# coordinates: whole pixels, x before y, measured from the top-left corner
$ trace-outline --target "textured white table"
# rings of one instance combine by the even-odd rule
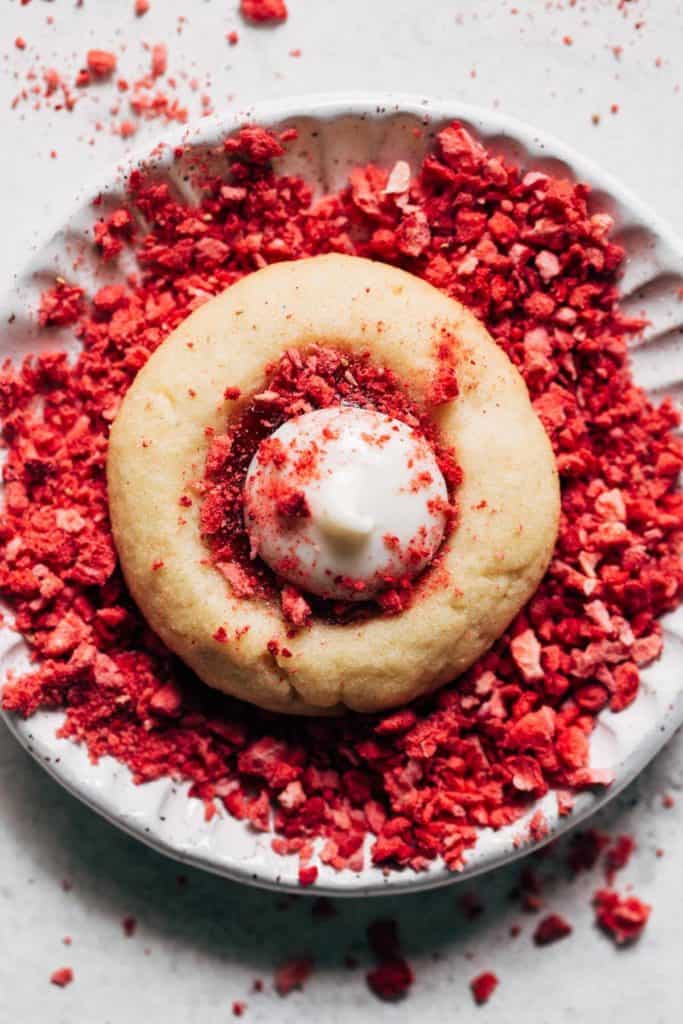
[[[466,1019],[536,1024],[617,1017],[628,1023],[669,1024],[680,1017],[683,885],[676,860],[683,857],[683,742],[678,736],[600,822],[611,831],[634,831],[640,850],[619,880],[654,905],[652,920],[639,946],[618,951],[593,928],[589,900],[599,875],[570,884],[560,876],[546,887],[548,909],[563,912],[575,926],[571,938],[541,951],[531,944],[534,921],[507,899],[520,869],[500,871],[477,886],[487,911],[471,923],[458,910],[461,888],[407,898],[340,903],[338,917],[315,922],[307,898],[287,902],[188,870],[186,885],[178,886],[179,868],[120,834],[65,794],[26,757],[0,727],[0,1024],[137,1024],[142,1021],[193,1024],[230,1020],[233,999],[249,1003],[243,1020],[262,1022],[423,1021],[427,1024]],[[683,7],[674,0],[629,0],[619,12],[617,0],[516,1],[486,0],[348,0],[343,4],[290,0],[291,20],[274,30],[248,30],[234,12],[238,0],[153,0],[150,14],[135,20],[132,0],[34,1],[3,0],[0,104],[4,143],[0,213],[5,243],[0,249],[0,279],[4,285],[36,226],[59,211],[82,176],[98,176],[124,153],[123,140],[93,127],[112,102],[112,91],[92,91],[72,114],[8,108],[19,87],[12,76],[38,62],[75,73],[89,47],[113,48],[130,77],[147,67],[142,41],[168,43],[171,71],[211,78],[210,94],[216,106],[243,105],[260,98],[332,89],[402,90],[496,106],[564,137],[623,179],[683,233],[681,100],[677,59],[683,51]],[[398,1007],[378,1003],[365,988],[366,924],[385,915],[396,916],[417,978],[410,996]],[[305,991],[280,1000],[270,983],[274,966],[291,954],[313,952],[319,964]],[[486,1008],[474,1008],[467,982],[486,968],[497,972],[502,984]],[[64,991],[49,985],[49,974],[62,964],[74,967],[76,981]],[[164,134],[158,122],[151,122],[132,141],[155,141]],[[124,938],[120,920],[130,913],[140,921],[135,936]],[[341,963],[348,952],[359,955],[362,967],[352,972]],[[232,27],[240,31],[240,44],[229,49],[224,37]],[[248,992],[257,975],[267,981],[263,995]],[[672,811],[661,808],[665,791],[679,798]],[[522,935],[513,942],[507,935],[512,922],[522,923]],[[25,37],[27,50],[13,47],[15,36]],[[68,893],[59,884],[65,876],[74,882]],[[178,35],[178,14],[189,16]],[[611,47],[624,47],[618,61]],[[198,112],[198,93],[189,103]]]

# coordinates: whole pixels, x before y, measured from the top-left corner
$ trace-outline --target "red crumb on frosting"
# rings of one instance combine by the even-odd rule
[[[70,285],[60,279],[54,288],[50,289],[42,293],[38,314],[38,322],[41,327],[52,326],[65,326],[75,323],[83,311],[84,303],[84,292],[82,288]]]
[[[303,887],[307,887],[314,884],[318,876],[318,867],[315,865],[310,865],[306,866],[300,866],[298,874],[299,884]]]
[[[474,1000],[479,1005],[486,1004],[499,984],[499,980],[496,974],[490,971],[485,971],[470,981],[470,986]]]
[[[376,167],[357,168],[342,191],[315,201],[305,180],[277,175],[270,164],[287,140],[251,125],[224,145],[230,172],[198,183],[199,205],[184,205],[165,183],[133,173],[126,202],[97,222],[96,251],[114,288],[89,301],[76,279],[48,287],[40,307],[41,352],[0,371],[0,411],[6,455],[0,533],[0,591],[34,657],[29,672],[9,677],[2,692],[5,711],[27,716],[44,707],[65,709],[60,734],[85,745],[93,761],[108,754],[129,766],[137,783],[166,776],[189,782],[191,795],[255,827],[273,830],[276,850],[305,856],[316,840],[322,861],[335,869],[360,868],[369,856],[378,866],[423,869],[440,856],[452,871],[461,868],[482,827],[497,829],[521,819],[541,792],[554,791],[563,809],[581,789],[606,786],[610,778],[590,766],[587,741],[602,707],[623,708],[637,696],[640,669],[660,653],[659,616],[679,604],[683,582],[680,560],[682,505],[675,481],[682,461],[673,403],[653,404],[631,379],[626,341],[643,323],[625,317],[617,303],[616,278],[624,253],[610,238],[610,217],[588,208],[588,188],[536,171],[524,173],[455,124],[441,131],[414,181],[387,192],[388,172]],[[401,712],[320,720],[268,715],[201,686],[146,626],[122,580],[109,526],[105,466],[109,428],[126,390],[151,353],[189,313],[247,273],[272,261],[344,251],[398,264],[463,302],[479,317],[521,372],[553,446],[562,483],[562,519],[553,560],[536,594],[489,651],[458,680]],[[600,916],[628,936],[644,924],[643,905],[611,894],[595,905]],[[138,259],[138,273],[128,279],[115,261],[123,249]],[[83,346],[74,360],[58,349],[68,332]],[[597,840],[573,855],[575,871],[593,856]],[[225,623],[215,630],[216,643],[241,642]],[[246,583],[227,563],[221,570],[232,587]],[[537,907],[543,896],[527,885],[522,898]],[[405,197],[422,215],[406,225]],[[311,380],[315,402],[325,402],[326,388]],[[145,234],[133,232],[133,213],[148,225]],[[401,608],[399,584],[386,593]]]
[[[137,929],[137,919],[132,915],[126,915],[122,921],[122,927],[126,937],[132,937],[135,933]]]
[[[618,945],[624,945],[636,941],[642,933],[648,921],[652,908],[635,896],[622,897],[617,892],[607,889],[600,889],[594,895],[593,900],[595,911],[596,922],[614,941]]]
[[[108,51],[97,49],[90,49],[87,54],[86,61],[88,71],[97,77],[108,77],[116,69],[117,63],[116,56],[112,53]]]
[[[276,500],[276,508],[278,515],[286,519],[291,518],[308,518],[311,514],[309,506],[304,492],[300,490],[290,490],[282,493]]]

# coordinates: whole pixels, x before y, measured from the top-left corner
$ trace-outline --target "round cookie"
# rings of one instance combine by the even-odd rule
[[[479,321],[462,306],[423,281],[388,265],[339,254],[274,265],[249,275],[190,315],[150,358],[127,393],[111,431],[107,469],[111,518],[115,541],[129,589],[154,630],[209,686],[275,711],[310,714],[336,713],[345,708],[369,712],[400,705],[449,681],[470,666],[504,630],[537,587],[552,554],[559,519],[559,484],[550,442],[534,412],[522,378]],[[289,348],[308,349],[313,343],[354,351],[370,351],[374,361],[395,371],[455,448],[464,479],[457,493],[460,522],[444,543],[442,557],[408,609],[394,617],[375,616],[359,623],[333,624],[317,621],[291,638],[278,606],[264,600],[238,598],[211,563],[199,529],[199,502],[192,485],[203,476],[208,427],[221,433],[246,399],[225,400],[225,389],[234,386],[246,397],[264,387],[265,367]],[[457,399],[429,407],[442,363],[438,348],[449,337],[460,391]],[[273,639],[283,641],[292,657],[278,655]]]

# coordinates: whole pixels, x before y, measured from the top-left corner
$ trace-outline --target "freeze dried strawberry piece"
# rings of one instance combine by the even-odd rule
[[[117,65],[117,61],[115,55],[108,51],[97,49],[90,49],[87,54],[86,61],[88,70],[97,77],[108,77],[115,69]]]
[[[106,220],[96,222],[93,228],[95,244],[105,260],[112,259],[122,251],[124,242],[132,236],[133,228],[133,220],[129,211],[124,208],[116,209]]]
[[[240,129],[237,134],[226,139],[224,146],[227,153],[243,158],[258,164],[267,163],[274,158],[280,156],[284,153],[284,148],[273,133],[255,125],[250,125]]]
[[[63,988],[71,984],[74,979],[74,973],[72,968],[67,967],[63,967],[54,971],[50,976],[50,980],[53,985]]]
[[[486,156],[486,149],[457,122],[452,125],[440,131],[437,137],[437,143],[440,154],[451,167],[465,171],[471,171],[477,168]]]
[[[153,78],[160,77],[166,73],[168,61],[167,47],[162,43],[152,45],[151,56],[151,65],[150,72]]]
[[[508,245],[516,239],[519,233],[519,229],[516,223],[507,215],[498,209],[488,220],[488,227],[495,239],[504,245]]]
[[[53,326],[65,326],[75,323],[83,311],[84,305],[84,291],[79,287],[70,285],[60,280],[54,289],[43,292],[41,298],[38,315],[38,319],[40,327]]]
[[[542,679],[544,675],[540,660],[541,648],[537,638],[531,629],[526,629],[511,640],[510,645],[511,654],[527,681],[536,681]]]
[[[470,986],[474,1000],[479,1005],[486,1004],[499,984],[499,980],[496,974],[487,970],[470,981]]]
[[[567,768],[576,770],[582,768],[588,764],[589,754],[588,737],[578,726],[571,726],[565,729],[559,728],[555,742],[556,750],[560,760]]]
[[[380,735],[404,733],[413,727],[417,722],[417,717],[414,711],[410,709],[404,709],[391,714],[381,720],[375,728],[375,732]]]
[[[271,805],[267,792],[262,791],[260,795],[256,798],[247,802],[244,812],[244,816],[253,829],[265,833],[270,832],[271,828]]]
[[[380,919],[370,923],[367,930],[369,945],[380,964],[366,975],[367,984],[373,993],[384,1000],[395,1000],[404,996],[414,981],[414,975],[412,969],[401,953],[397,921],[393,919]]]
[[[386,191],[387,175],[384,169],[369,164],[363,167],[352,168],[349,177],[350,195],[353,203],[360,211],[373,220],[381,220]],[[390,232],[391,248],[394,249],[395,237],[395,232]]]
[[[248,599],[254,596],[255,592],[255,587],[253,582],[249,575],[242,566],[234,562],[217,562],[216,567],[229,583],[231,591],[238,597],[244,599]]]
[[[276,990],[280,996],[285,996],[296,989],[303,989],[313,970],[313,959],[306,957],[298,957],[288,960],[276,969],[274,981]]]
[[[242,14],[247,20],[259,23],[270,22],[277,22],[286,20],[288,13],[284,0],[240,0],[240,9]]]
[[[53,630],[45,642],[41,646],[44,653],[52,657],[63,655],[71,651],[90,635],[90,629],[75,612],[69,611]]]
[[[414,982],[414,973],[408,962],[401,958],[385,962],[366,974],[366,980],[369,988],[378,998],[388,1001],[395,1001],[405,996]]]
[[[622,897],[616,892],[608,889],[601,889],[594,894],[593,901],[595,908],[596,921],[603,930],[612,938],[617,945],[625,945],[636,941],[640,936],[648,921],[652,908],[634,896]]]
[[[293,518],[297,519],[310,517],[311,513],[306,497],[303,491],[299,490],[291,490],[278,497],[276,503],[276,509],[278,514],[284,518]]]
[[[84,538],[79,540],[79,549],[77,561],[72,569],[68,570],[66,576],[73,582],[90,586],[104,585],[110,578],[116,567],[116,556],[112,539],[108,536],[104,535],[99,537]]]
[[[126,299],[126,289],[121,285],[107,285],[98,290],[93,297],[92,301],[95,309],[104,313],[111,313],[118,307],[124,303]]]
[[[150,699],[150,710],[155,714],[170,718],[175,718],[180,714],[182,707],[182,694],[176,683],[167,683],[155,692]]]
[[[399,252],[409,257],[416,258],[422,255],[430,244],[431,238],[431,233],[426,216],[422,211],[413,211],[405,216],[400,223],[394,234],[395,245]]]
[[[565,918],[558,914],[550,914],[543,918],[538,924],[534,932],[533,938],[535,945],[542,946],[553,943],[566,937],[573,931],[572,926],[567,922]]]
[[[547,792],[548,786],[539,763],[533,758],[526,756],[508,757],[505,762],[505,767],[511,774],[511,781],[514,788],[521,792],[540,796]]]
[[[224,263],[230,251],[229,246],[224,242],[217,238],[211,237],[205,237],[196,242],[194,249],[195,258],[197,262],[198,266],[209,269],[217,267]]]
[[[662,651],[663,645],[662,636],[658,633],[654,633],[646,637],[640,637],[635,640],[631,649],[631,653],[637,666],[641,666],[646,665],[659,658]]]

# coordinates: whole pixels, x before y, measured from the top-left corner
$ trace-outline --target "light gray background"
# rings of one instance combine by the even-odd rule
[[[0,1024],[125,1024],[229,1021],[233,999],[247,999],[246,1022],[424,1021],[473,1020],[535,1024],[619,1017],[628,1023],[668,1024],[679,1019],[683,982],[680,969],[683,837],[683,742],[680,735],[600,821],[612,831],[634,831],[640,850],[619,880],[655,906],[650,924],[638,947],[618,951],[593,928],[589,899],[600,874],[569,884],[554,857],[537,865],[555,878],[546,887],[548,909],[563,912],[575,926],[570,939],[541,951],[531,944],[534,918],[520,913],[507,896],[519,874],[517,866],[488,876],[477,887],[488,909],[474,922],[467,922],[458,908],[461,887],[420,896],[340,903],[336,919],[313,921],[310,899],[285,900],[178,867],[117,832],[60,790],[0,728]],[[215,107],[244,106],[254,100],[322,90],[394,89],[494,106],[552,131],[597,160],[627,183],[683,234],[680,58],[683,53],[683,8],[673,0],[631,0],[618,9],[618,0],[569,1],[435,0],[290,0],[291,20],[274,30],[252,30],[239,23],[235,0],[153,0],[149,15],[135,20],[132,0],[88,0],[77,10],[72,0],[1,1],[0,112],[2,123],[0,280],[4,288],[36,228],[68,206],[76,183],[100,176],[126,152],[122,140],[94,127],[98,117],[106,124],[115,89],[91,89],[72,114],[9,107],[30,66],[51,66],[74,73],[90,46],[123,50],[120,67],[131,79],[148,65],[142,41],[168,43],[171,72],[208,79]],[[379,1003],[365,989],[365,927],[375,916],[396,915],[417,979],[409,998],[396,1007]],[[281,999],[272,993],[272,969],[290,954],[314,952],[319,966],[304,992]],[[502,983],[485,1009],[473,1007],[467,981],[485,968],[497,971]],[[75,982],[63,991],[48,984],[51,971],[63,964],[75,968]],[[164,136],[159,121],[146,124],[131,144]],[[120,920],[129,913],[140,921],[135,937],[124,938]],[[355,972],[341,965],[346,952],[357,952],[363,964]],[[200,98],[184,86],[179,92],[197,115]],[[241,33],[239,46],[230,49],[223,36],[233,27]],[[264,994],[248,992],[256,976],[266,979]],[[661,807],[665,791],[678,798],[672,810]],[[513,921],[524,927],[518,940],[507,935]],[[11,44],[18,34],[29,44],[22,53]],[[73,881],[72,891],[62,891],[62,878]],[[189,18],[178,34],[178,15]],[[623,46],[620,61],[611,50]]]

